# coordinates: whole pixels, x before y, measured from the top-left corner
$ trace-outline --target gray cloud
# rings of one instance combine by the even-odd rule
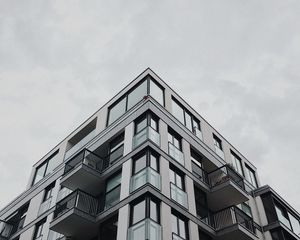
[[[269,183],[293,205],[300,211],[299,197],[300,189],[290,190],[285,186],[299,182],[298,170],[300,166],[298,158],[300,127],[299,118],[300,58],[300,2],[296,0],[242,1],[238,0],[220,1],[132,1],[56,1],[0,1],[0,140],[2,148],[0,152],[0,207],[5,205],[24,189],[30,173],[31,166],[70,132],[148,66],[155,71],[258,167],[262,183]]]

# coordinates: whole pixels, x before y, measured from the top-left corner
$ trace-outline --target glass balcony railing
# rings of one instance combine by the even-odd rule
[[[76,190],[60,201],[56,204],[56,207],[54,213],[54,219],[62,215],[68,211],[74,208],[76,208],[83,212],[84,212],[93,216],[97,215],[98,205],[98,201],[96,198],[89,194],[79,190]]]
[[[66,162],[65,166],[64,173],[65,174],[69,172],[77,166],[77,165],[82,163],[96,170],[101,171],[103,167],[103,164],[104,160],[97,155],[87,149],[84,149],[81,151],[72,158]]]
[[[143,143],[148,140],[150,140],[157,145],[160,146],[160,134],[155,130],[152,127],[148,126],[136,134],[133,138],[133,148],[135,148]]]
[[[51,197],[45,201],[41,203],[38,213],[38,217],[39,216],[45,212],[49,209],[50,209],[52,200],[52,197]]]
[[[186,208],[188,208],[188,204],[187,193],[185,192],[174,184],[172,183],[170,183],[171,194],[171,198],[178,203]]]
[[[6,240],[6,239],[8,240],[11,234],[12,234],[13,226],[14,225],[11,225],[1,220],[0,221],[0,239],[3,240],[1,239]]]
[[[221,157],[222,159],[226,158],[224,156],[224,154],[223,150],[222,150],[219,148],[215,146],[215,151],[219,157]]]
[[[173,158],[179,163],[184,166],[184,156],[181,150],[176,147],[171,143],[169,141],[168,147],[169,145],[168,149],[169,155]]]
[[[94,130],[87,135],[81,140],[76,144],[70,148],[70,149],[66,151],[64,159],[67,159],[68,158],[76,152],[82,148],[90,141],[94,138],[95,134],[95,130]]]
[[[172,233],[172,240],[184,240],[187,238],[183,238],[178,235],[174,233]]]
[[[134,225],[128,229],[128,240],[161,240],[161,226],[157,223],[150,219],[146,219]]]
[[[227,165],[225,165],[221,167],[209,173],[208,172],[208,177],[209,183],[212,188],[225,182],[229,180],[233,181],[238,187],[245,191],[245,186],[243,178],[233,169]]]
[[[139,188],[147,183],[149,183],[158,189],[161,190],[161,178],[160,174],[151,168],[149,167],[146,168],[133,176],[132,175],[131,182],[131,189],[130,191],[132,192]]]
[[[203,182],[207,184],[208,184],[208,179],[207,174],[204,169],[203,169],[193,161],[191,161],[192,163],[192,171],[195,176]]]

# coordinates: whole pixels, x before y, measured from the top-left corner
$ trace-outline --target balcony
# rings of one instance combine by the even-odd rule
[[[103,168],[104,160],[94,153],[86,149],[84,149],[78,153],[72,158],[66,162],[64,172],[63,178],[61,180],[61,185],[70,189],[74,190],[78,188],[92,193],[94,192],[95,188],[100,182],[100,173]]]
[[[134,225],[128,229],[128,240],[141,240],[145,239],[154,240],[161,240],[161,226],[152,220],[150,219],[146,219]]]
[[[52,197],[51,197],[46,200],[47,201],[42,202],[39,208],[38,215],[39,216],[41,215],[49,209],[50,209],[52,200]]]
[[[208,174],[208,180],[211,190],[208,196],[208,201],[210,205],[210,208],[216,211],[230,206],[239,204],[248,200],[249,200],[248,192],[245,191],[245,187],[244,183],[243,178],[230,167],[227,165],[225,165],[209,173]]]
[[[64,159],[67,159],[75,153],[82,148],[90,141],[94,138],[95,134],[95,130],[92,131],[77,143],[70,148],[70,149],[66,151]]]
[[[148,183],[160,190],[161,190],[161,178],[160,174],[151,168],[149,167],[148,167],[131,177],[130,191],[132,192],[139,188]]]
[[[169,141],[168,147],[168,151],[169,155],[179,163],[184,166],[184,156],[181,150],[176,147],[171,143]]]
[[[95,223],[95,217],[97,213],[98,209],[98,200],[92,196],[80,190],[76,190],[63,199],[57,203],[55,208],[53,221],[50,224],[50,228],[51,230],[66,236],[71,236],[77,239],[88,239],[93,236],[97,234],[97,227]]]
[[[186,208],[188,208],[188,204],[187,193],[182,190],[183,189],[178,188],[175,184],[171,183],[170,182],[171,198],[172,199],[181,205]]]
[[[150,140],[157,145],[160,146],[160,134],[155,130],[152,127],[148,126],[142,130],[133,137],[133,149],[137,147],[143,143],[148,140]]]
[[[13,229],[13,225],[11,225],[1,220],[0,221],[0,240],[8,240],[11,234]]]
[[[214,228],[217,232],[218,239],[223,240],[230,240],[234,239],[245,240],[250,240],[257,239],[256,232],[256,228],[254,227],[254,223],[251,217],[250,217],[245,213],[236,207],[231,207],[220,211],[213,214],[212,219],[212,223]]]

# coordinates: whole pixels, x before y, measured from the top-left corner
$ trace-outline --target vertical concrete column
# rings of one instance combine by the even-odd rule
[[[160,160],[160,167],[161,181],[161,185],[162,189],[161,190],[162,194],[170,198],[170,184],[169,167],[169,163],[165,158],[161,157]]]
[[[160,120],[159,123],[159,130],[160,136],[161,148],[164,152],[168,153],[168,126],[164,121]]]
[[[27,230],[23,233],[21,234],[19,239],[22,240],[28,240],[33,238],[34,231],[35,227],[33,226]]]
[[[191,155],[190,144],[184,139],[182,139],[182,150],[184,155],[185,163],[185,167],[188,171],[192,171],[191,159]]]
[[[106,128],[106,124],[107,118],[108,108],[104,107],[106,108],[102,108],[97,114],[97,119],[96,130],[96,134],[100,133],[100,132]]]
[[[122,200],[129,196],[130,192],[130,183],[131,175],[132,159],[130,159],[123,163],[122,168],[121,184],[120,199],[121,200]]]
[[[37,218],[40,205],[41,205],[44,194],[45,189],[44,191],[42,191],[34,197],[31,199],[27,213],[25,220],[24,225],[25,226]]]
[[[132,150],[132,145],[134,130],[134,122],[131,122],[130,124],[125,127],[124,145],[124,155],[125,155],[131,152]]]
[[[48,215],[46,222],[44,224],[42,232],[43,238],[44,239],[48,239],[48,237],[50,229],[49,228],[51,220],[52,222],[53,217],[53,213],[49,214],[51,215]]]
[[[188,176],[185,177],[186,190],[188,198],[188,204],[189,212],[194,215],[196,216],[196,205],[195,200],[194,187],[193,180]]]
[[[164,240],[168,240],[172,239],[172,229],[171,216],[171,207],[163,202],[161,204],[161,217],[162,235],[162,239]]]
[[[127,240],[127,235],[129,223],[129,214],[130,216],[129,204],[126,205],[119,209],[118,218],[118,223],[117,236],[117,240]]]
[[[190,238],[188,239],[193,240],[199,240],[199,236],[198,225],[195,223],[191,221],[189,221],[189,234]]]

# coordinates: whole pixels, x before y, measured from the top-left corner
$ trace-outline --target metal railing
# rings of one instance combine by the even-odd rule
[[[172,183],[170,183],[171,197],[171,199],[175,200],[178,203],[186,208],[188,208],[188,204],[187,193],[185,192],[174,184]]]
[[[207,184],[209,184],[207,173],[207,172],[198,165],[192,161],[191,160],[192,164],[192,173],[199,179],[203,182]]]
[[[143,143],[148,140],[150,140],[156,144],[156,145],[160,146],[160,135],[156,130],[149,126],[148,126],[136,134],[133,138],[133,148],[135,148]]]
[[[56,207],[54,213],[54,219],[62,215],[68,211],[74,208],[91,215],[94,216],[97,214],[98,206],[98,200],[94,197],[91,195],[80,190],[76,190],[60,201],[56,204]]]
[[[9,239],[9,238],[11,234],[13,229],[13,225],[9,224],[4,221],[0,220],[0,239]]]
[[[151,168],[149,167],[148,167],[144,169],[131,177],[130,191],[132,192],[139,188],[147,183],[149,183],[155,187],[160,190],[161,188],[161,178],[160,174]]]
[[[72,158],[65,163],[64,175],[71,171],[73,169],[78,165],[82,163],[96,170],[101,171],[103,167],[104,161],[102,158],[87,149],[83,149]]]
[[[208,174],[208,180],[211,188],[212,188],[225,182],[229,180],[233,181],[235,184],[243,190],[245,191],[245,187],[243,178],[233,169],[227,165],[225,165],[209,173]]]
[[[168,151],[169,155],[173,158],[179,163],[184,166],[184,157],[183,152],[171,143],[169,141],[168,146]]]
[[[43,202],[41,204],[39,208],[38,215],[39,216],[45,212],[49,209],[50,209],[52,200],[52,197],[49,198]]]
[[[128,229],[128,240],[140,240],[144,239],[151,240],[161,240],[161,231],[162,233],[161,227],[159,224],[148,218],[144,220],[137,223]]]

